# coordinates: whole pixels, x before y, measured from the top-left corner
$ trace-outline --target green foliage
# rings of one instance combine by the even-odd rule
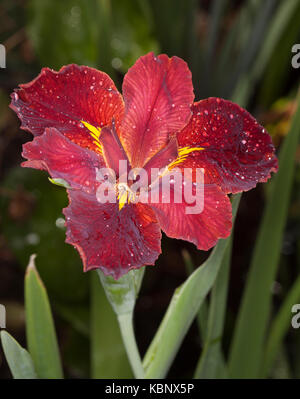
[[[218,275],[212,289],[209,309],[207,333],[202,352],[195,372],[195,378],[224,378],[227,372],[222,347],[222,338],[225,318],[230,266],[231,262],[232,236],[226,249]]]
[[[49,302],[46,290],[39,276],[34,264],[34,256],[32,256],[26,272],[25,281],[25,298],[26,320],[26,329],[29,352],[32,357],[37,374],[39,378],[55,379],[63,377],[62,369],[56,335]]]
[[[225,252],[231,238],[224,240],[220,240],[207,261],[191,274],[184,284],[177,288],[172,298],[171,302],[156,334],[144,358],[144,366],[147,378],[161,378],[165,377],[182,341],[206,296],[212,287],[220,269]],[[241,195],[237,195],[233,202],[233,217],[235,217]]]
[[[272,365],[281,348],[280,347],[283,343],[284,338],[288,331],[290,327],[291,323],[291,310],[294,304],[299,303],[300,297],[300,275],[299,275],[289,291],[277,314],[274,318],[270,327],[265,350],[264,351],[264,357],[260,374],[261,377],[268,377]]]
[[[299,39],[300,3],[294,0],[279,0],[231,2],[224,0],[207,2],[171,0],[88,0],[43,1],[29,0],[26,11],[8,0],[3,0],[2,9],[7,15],[5,22],[14,21],[18,27],[15,32],[8,23],[7,34],[0,32],[1,41],[10,46],[8,64],[13,76],[0,74],[1,99],[0,129],[9,131],[9,141],[14,134],[8,113],[5,88],[33,76],[38,68],[46,66],[58,69],[64,64],[73,63],[89,65],[105,71],[121,86],[122,76],[138,57],[151,51],[184,57],[192,71],[197,100],[211,95],[230,98],[245,107],[268,111],[267,107],[281,96],[292,97],[297,89],[297,74],[291,82],[291,45]],[[84,275],[79,256],[72,247],[64,243],[65,232],[62,208],[68,204],[65,189],[51,185],[42,171],[18,168],[8,170],[1,186],[1,221],[4,238],[23,269],[32,252],[38,253],[37,264],[41,279],[33,267],[29,267],[26,276],[26,325],[30,355],[7,332],[1,332],[1,341],[13,378],[62,378],[62,370],[54,326],[44,282],[56,312],[64,319],[70,332],[64,363],[78,364],[78,376],[88,376],[88,361],[92,378],[127,378],[132,376],[121,334],[133,336],[132,315],[142,276],[135,282],[131,273],[118,282],[101,275],[104,291],[95,272]],[[299,176],[294,179],[295,157],[299,141],[300,109],[299,105],[293,124],[281,147],[279,172],[266,191],[266,204],[235,325],[226,303],[230,275],[231,240],[220,241],[206,262],[196,269],[176,291],[159,328],[145,356],[144,365],[147,377],[165,377],[192,322],[196,316],[200,327],[202,348],[195,374],[196,378],[300,376],[300,364],[298,358],[292,362],[284,340],[289,331],[290,309],[293,303],[299,300],[299,277],[291,284],[293,274],[280,263],[282,242],[285,226],[292,221],[298,231],[300,220],[298,191],[294,193],[293,215],[289,214],[291,188],[294,181],[299,189]],[[277,275],[284,278],[284,296],[274,308],[271,286]],[[224,326],[230,323],[230,336],[225,337]],[[295,339],[289,344],[299,350],[300,341]],[[299,270],[300,250],[296,257],[296,274]],[[66,186],[64,181],[52,180],[55,185]],[[227,357],[229,340],[231,346]],[[112,310],[110,302],[119,317]],[[25,24],[26,34],[22,33]],[[118,319],[122,330],[120,334]]]
[[[50,0],[41,1],[37,0],[30,0],[28,14],[29,15],[28,32],[39,57],[41,63],[53,68],[58,69],[63,65],[70,63],[76,63],[93,66],[97,66],[99,57],[98,45],[103,25],[99,23],[100,17],[100,6],[98,1],[92,0],[88,1],[82,0],[75,0],[57,1],[54,3]],[[97,24],[92,22],[97,20]]]
[[[108,0],[69,0],[56,2],[54,7],[52,0],[41,1],[30,0],[28,32],[42,64],[57,69],[64,65],[71,63],[81,64],[100,68],[110,74],[115,79],[115,70],[126,71],[138,57],[150,51],[156,51],[158,47],[156,42],[150,31],[149,20],[149,11],[147,3],[136,0],[112,2]]]
[[[264,342],[268,320],[270,314],[272,294],[271,287],[277,273],[280,255],[283,232],[286,222],[289,202],[293,179],[295,154],[299,140],[300,130],[300,101],[298,101],[298,108],[293,120],[292,126],[280,152],[279,165],[279,171],[273,179],[271,194],[268,199],[259,233],[257,239],[238,318],[232,344],[229,367],[230,376],[236,378],[255,378],[259,377],[264,346]]]
[[[1,331],[0,335],[3,349],[4,353],[14,379],[33,379],[37,378],[34,368],[31,356],[25,349],[21,347],[18,343],[10,334],[5,331]]]

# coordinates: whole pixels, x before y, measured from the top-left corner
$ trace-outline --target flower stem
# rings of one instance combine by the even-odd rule
[[[133,327],[133,314],[131,313],[124,314],[118,315],[118,320],[123,340],[125,347],[135,378],[140,379],[145,378],[145,375],[140,356],[136,342]]]

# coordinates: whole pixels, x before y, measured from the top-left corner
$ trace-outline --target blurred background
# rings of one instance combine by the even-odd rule
[[[25,347],[23,274],[31,253],[37,253],[37,268],[47,288],[54,314],[65,373],[70,378],[130,377],[131,373],[124,353],[115,319],[93,272],[84,274],[79,256],[72,247],[64,243],[65,233],[62,210],[67,204],[65,189],[50,184],[44,172],[20,168],[22,144],[31,139],[31,135],[19,128],[20,124],[16,116],[9,108],[9,95],[18,84],[32,80],[44,65],[56,69],[68,63],[78,63],[98,68],[110,74],[120,90],[124,74],[138,57],[150,51],[180,56],[185,59],[192,70],[196,99],[217,96],[233,100],[249,110],[266,127],[278,149],[289,129],[291,119],[296,108],[295,100],[300,79],[300,69],[294,69],[291,64],[293,44],[300,43],[300,1],[296,0],[215,0],[0,0],[0,43],[5,45],[7,53],[6,68],[0,70],[0,301],[7,308],[7,330]],[[162,244],[163,252],[155,266],[147,268],[142,290],[136,306],[135,321],[138,344],[143,355],[150,342],[167,307],[175,288],[185,280],[189,271],[185,264],[188,257],[196,268],[207,258],[208,253],[197,251],[192,244],[164,237]],[[264,205],[269,188],[267,184],[244,194],[239,209],[235,231],[223,346],[225,356],[228,350]],[[279,272],[272,286],[274,315],[300,271],[300,151],[299,146],[290,205],[281,251]],[[300,378],[300,331],[290,329],[268,377],[274,378]],[[196,321],[186,337],[168,376],[178,378],[191,377],[202,348]],[[0,348],[0,378],[11,378],[10,372]]]

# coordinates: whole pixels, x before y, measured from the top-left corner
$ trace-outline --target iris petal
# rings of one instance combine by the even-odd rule
[[[206,182],[218,184],[225,193],[235,193],[248,190],[255,187],[258,182],[265,182],[270,176],[270,172],[277,172],[277,161],[273,144],[270,136],[262,126],[244,109],[229,101],[217,98],[210,98],[194,104],[192,108],[193,114],[189,124],[177,135],[179,146],[201,146],[204,150],[190,153],[181,167],[204,168]]]
[[[131,269],[138,268],[144,265],[153,265],[160,253],[161,232],[154,213],[148,206],[140,204],[134,205],[127,205],[120,211],[117,203],[107,204],[102,204],[96,201],[96,197],[82,192],[69,190],[69,195],[70,205],[63,211],[66,217],[67,231],[67,242],[75,246],[78,250],[82,258],[85,272],[99,267],[106,275],[111,275],[116,279],[125,274]]]
[[[116,88],[113,82],[107,74],[92,68],[72,64],[64,67],[58,72],[44,67],[38,77],[28,84],[24,84],[12,94],[11,108],[16,112],[22,122],[21,128],[28,130],[36,136],[43,134],[45,127],[55,127],[70,139],[81,146],[98,152],[99,150],[90,134],[90,132],[81,121],[85,122],[98,128],[111,124],[113,117],[117,128],[123,116],[124,106],[122,97]]]
[[[167,144],[171,136],[184,127],[191,117],[190,107],[194,98],[191,74],[186,63],[178,57],[169,58],[164,54],[156,57],[152,52],[138,59],[134,66],[130,68],[125,76],[123,84],[123,93],[125,105],[125,115],[121,127],[121,138],[124,146],[127,151],[132,167],[142,167],[150,158]]]

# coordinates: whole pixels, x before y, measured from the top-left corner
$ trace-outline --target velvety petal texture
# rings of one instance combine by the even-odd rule
[[[248,190],[256,186],[257,182],[265,182],[270,176],[271,172],[277,171],[277,160],[271,138],[264,128],[244,109],[229,101],[217,98],[211,98],[195,103],[192,107],[193,115],[189,123],[177,136],[179,147],[203,147],[202,151],[193,151],[182,164],[182,167],[204,168],[206,181],[220,186],[225,193],[235,193]]]
[[[158,221],[162,229],[169,237],[186,240],[195,244],[199,250],[207,250],[213,247],[217,242],[219,238],[227,238],[230,234],[232,226],[232,217],[231,204],[228,196],[223,193],[220,188],[213,184],[207,184],[203,185],[203,204],[201,205],[199,200],[200,213],[187,214],[187,207],[194,207],[196,204],[186,202],[183,196],[184,190],[184,184],[176,183],[176,178],[173,186],[177,188],[171,188],[170,197],[170,203],[163,203],[161,196],[158,204],[152,203],[150,205],[155,212]],[[180,203],[176,203],[175,191],[181,190],[182,195],[182,199]]]
[[[48,128],[43,135],[35,137],[33,141],[26,143],[23,147],[22,157],[29,159],[21,165],[37,169],[47,170],[52,178],[63,179],[73,188],[85,191],[89,193],[95,193],[100,183],[96,180],[98,176],[97,171],[105,167],[103,160],[94,152],[81,147],[74,143],[54,128]]]
[[[72,64],[61,68],[59,72],[44,67],[38,77],[28,84],[22,84],[12,95],[11,107],[17,114],[22,122],[21,128],[28,130],[35,135],[42,135],[46,127],[55,127],[74,142],[84,147],[98,151],[98,147],[94,143],[89,131],[81,122],[82,120],[97,128],[110,125],[113,117],[117,128],[123,115],[124,107],[122,97],[116,88],[113,82],[107,74],[92,68]]]
[[[151,173],[151,169],[158,168],[158,169],[162,169],[166,167],[173,161],[178,157],[178,150],[177,141],[174,137],[169,140],[169,141],[167,145],[157,153],[144,165],[144,169],[150,174]]]
[[[169,141],[170,136],[183,128],[191,117],[191,107],[194,97],[191,74],[186,63],[178,57],[169,58],[165,55],[155,56],[152,52],[138,59],[134,66],[130,68],[125,76],[123,84],[123,93],[125,105],[125,114],[121,129],[121,138],[133,167],[143,167],[145,163]]]
[[[140,204],[125,206],[120,213],[118,204],[102,204],[98,202],[95,197],[79,191],[68,190],[69,195],[70,205],[63,211],[66,217],[67,233],[67,242],[75,246],[78,250],[82,258],[85,271],[97,268],[101,268],[105,274],[111,275],[116,279],[130,270],[145,265],[153,265],[161,251],[160,247],[161,235],[160,229],[153,212],[148,206]]]
[[[119,175],[119,161],[126,161],[128,164],[128,160],[126,152],[125,152],[121,143],[114,127],[113,126],[110,128],[106,127],[101,130],[101,142],[102,152],[106,162],[107,166],[115,171],[117,176]]]

